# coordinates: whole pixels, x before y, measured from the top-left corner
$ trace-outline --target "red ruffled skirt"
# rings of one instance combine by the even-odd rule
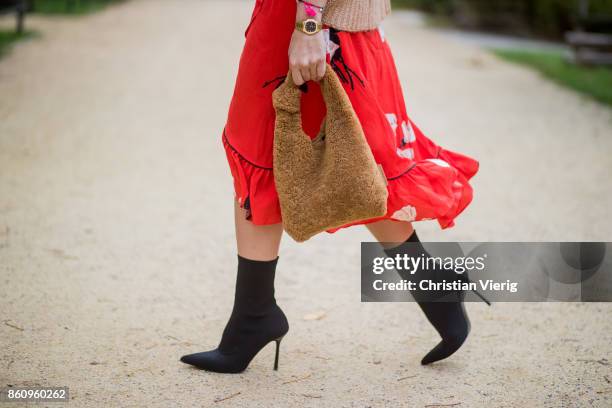
[[[363,224],[383,219],[406,221],[437,220],[442,228],[453,226],[454,220],[472,200],[472,189],[468,181],[478,171],[478,162],[464,155],[444,149],[426,137],[407,115],[403,96],[391,51],[381,29],[355,33],[327,29],[325,33],[328,40],[328,60],[341,80],[362,126],[369,145],[377,162],[382,165],[388,181],[388,212],[384,217],[357,222]],[[272,91],[282,83],[288,70],[288,49],[295,22],[296,3],[278,0],[257,0],[251,21],[246,31],[246,41],[241,57],[235,88],[222,138],[234,181],[235,191],[240,206],[247,210],[247,217],[255,224],[262,225],[279,223],[282,219],[273,176],[273,145],[275,114],[272,103]],[[317,134],[325,114],[325,107],[318,84],[309,82],[301,100],[303,128],[313,139]]]

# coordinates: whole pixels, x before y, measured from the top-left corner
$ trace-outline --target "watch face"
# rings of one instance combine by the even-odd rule
[[[308,33],[315,33],[317,30],[317,24],[315,20],[306,20],[304,23],[304,30]]]

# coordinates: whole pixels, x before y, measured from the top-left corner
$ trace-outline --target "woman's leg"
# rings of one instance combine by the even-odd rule
[[[278,364],[278,351],[280,340],[288,331],[288,323],[286,317],[276,302],[274,295],[274,280],[280,242],[283,230],[281,224],[261,226],[255,225],[246,219],[244,210],[235,203],[235,222],[238,253],[238,267],[234,303],[231,315],[225,327],[219,346],[213,350],[187,355],[181,358],[182,362],[210,371],[228,373],[237,373],[246,369],[253,357],[269,342],[276,341],[276,353],[274,365],[275,370]]]
[[[264,225],[255,225],[246,219],[246,210],[242,209],[235,200],[234,207],[235,227],[238,255],[247,259],[262,261],[269,261],[277,259],[283,230],[282,224]]]
[[[460,291],[450,294],[455,300],[442,302],[436,300],[430,293],[421,293],[417,291],[412,294],[429,321],[442,338],[439,344],[435,347],[423,358],[421,364],[426,365],[447,358],[458,350],[467,338],[470,328],[470,323],[462,303],[464,293]],[[396,222],[388,220],[378,222],[366,225],[378,241],[382,243],[387,255],[392,257],[401,254],[406,254],[412,257],[430,256],[420,242],[411,224],[407,222]],[[453,270],[438,269],[422,271],[414,271],[414,274],[400,274],[402,278],[416,282],[426,279],[438,282],[444,280],[457,280],[458,276]]]
[[[375,238],[386,246],[396,246],[404,242],[411,236],[414,231],[411,223],[388,220],[383,220],[374,223],[368,224],[366,226]]]

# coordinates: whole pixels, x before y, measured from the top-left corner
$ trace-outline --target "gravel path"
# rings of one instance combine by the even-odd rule
[[[180,355],[215,345],[231,308],[235,265],[231,183],[220,139],[251,4],[243,1],[130,1],[97,14],[80,18],[32,18],[27,23],[43,35],[19,46],[0,62],[0,345],[0,384],[69,386],[73,406],[394,406],[421,407],[431,404],[456,404],[460,407],[492,406],[601,407],[612,406],[610,304],[469,304],[473,333],[462,351],[446,363],[424,368],[418,360],[438,338],[414,304],[359,304],[359,241],[370,239],[363,227],[318,237],[301,246],[285,239],[279,265],[277,296],[293,325],[281,348],[280,372],[272,371],[273,347],[266,348],[243,375],[227,376],[195,371],[177,362]],[[420,235],[429,240],[606,240],[611,237],[612,111],[548,82],[536,74],[393,16],[384,26],[394,48],[411,115],[436,141],[481,159],[482,170],[475,180],[476,200],[452,230],[443,233],[432,223],[419,226]]]

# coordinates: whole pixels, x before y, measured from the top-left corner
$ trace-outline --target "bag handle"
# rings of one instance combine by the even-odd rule
[[[293,131],[302,131],[302,127],[300,110],[301,90],[295,85],[290,71],[286,77],[285,81],[273,93],[273,104],[277,115],[289,115],[288,121],[292,125]],[[330,65],[326,62],[326,70],[324,75],[319,83],[321,87],[322,94],[326,105],[328,118],[340,118],[348,111],[352,111],[352,106],[337,76]]]

